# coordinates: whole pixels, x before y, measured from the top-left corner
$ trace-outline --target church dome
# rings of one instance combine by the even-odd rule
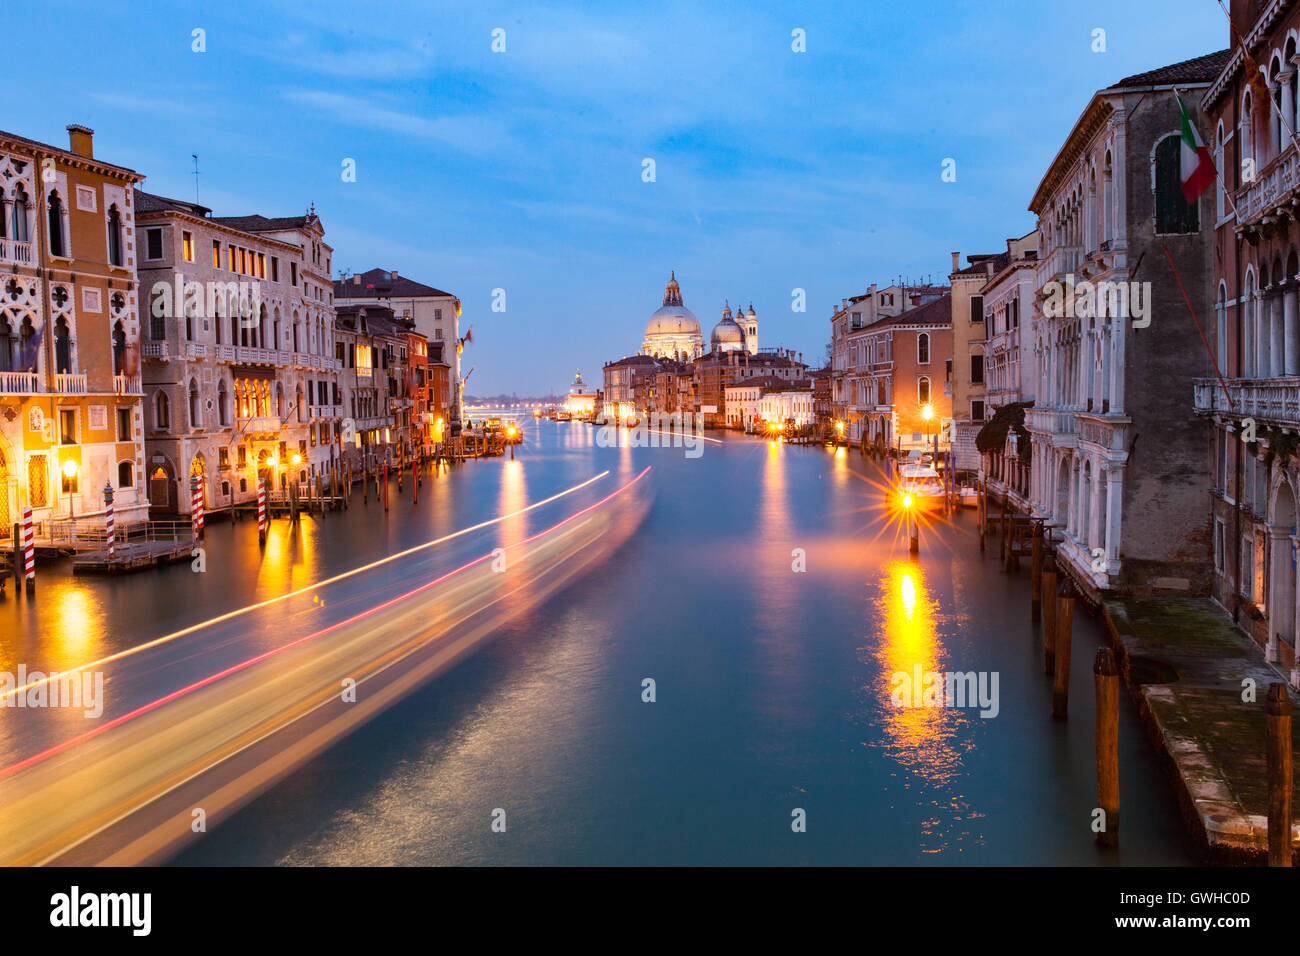
[[[713,329],[710,340],[710,347],[712,351],[739,351],[745,347],[745,335],[743,329],[733,318],[728,301],[724,307],[724,312],[721,320]]]
[[[682,336],[700,335],[700,326],[695,314],[684,306],[674,271],[666,287],[663,306],[652,314],[646,328],[646,336],[665,335]]]

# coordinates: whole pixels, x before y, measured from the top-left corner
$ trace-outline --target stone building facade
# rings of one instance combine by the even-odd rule
[[[147,518],[140,395],[136,216],[132,190],[143,175],[94,158],[92,129],[69,125],[69,147],[61,148],[0,131],[0,316],[0,536],[7,540],[24,507],[31,506],[43,538],[54,534],[57,521],[103,523],[106,487],[112,491],[118,525]]]
[[[1210,522],[1203,497],[1212,477],[1204,452],[1205,427],[1192,413],[1191,380],[1206,375],[1211,364],[1182,291],[1200,315],[1209,315],[1212,300],[1214,197],[1208,192],[1194,205],[1182,199],[1180,171],[1180,112],[1173,88],[1180,89],[1195,123],[1205,123],[1196,103],[1228,59],[1225,51],[1128,78],[1094,95],[1046,173],[1028,208],[1037,215],[1040,235],[1032,339],[1037,370],[1036,405],[1026,416],[1032,437],[1032,506],[1048,519],[1058,540],[1057,560],[1086,592],[1206,594],[1210,584]]]

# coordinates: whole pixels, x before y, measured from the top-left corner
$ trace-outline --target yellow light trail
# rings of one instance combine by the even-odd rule
[[[28,683],[0,695],[0,700],[15,696],[35,687],[80,671],[110,663],[161,645],[205,628],[337,582],[472,532],[516,517],[578,491],[609,474],[606,470],[580,483],[517,511],[490,519],[359,567],[281,595],[237,609],[116,653]]]

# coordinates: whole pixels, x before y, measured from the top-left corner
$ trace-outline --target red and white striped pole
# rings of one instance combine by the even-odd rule
[[[24,506],[23,521],[23,535],[22,544],[24,555],[24,571],[26,590],[29,594],[34,592],[35,581],[34,543],[32,509]]]
[[[110,559],[115,556],[115,541],[114,498],[113,490],[111,484],[106,482],[103,493],[105,501],[106,515],[106,526],[107,552]]]
[[[258,478],[257,505],[257,515],[259,546],[265,546],[267,533],[266,500],[266,478]]]
[[[194,474],[191,478],[192,502],[192,530],[195,539],[203,537],[204,524],[203,509],[202,480],[200,476]]]

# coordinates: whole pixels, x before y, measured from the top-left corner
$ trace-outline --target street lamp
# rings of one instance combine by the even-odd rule
[[[70,520],[73,520],[73,534],[75,539],[75,516],[72,492],[73,484],[76,478],[78,471],[78,464],[72,459],[65,459],[61,467],[62,473],[67,480],[68,487],[69,513]]]
[[[915,555],[919,553],[919,534],[917,517],[913,511],[914,501],[911,494],[905,492],[902,496],[902,504],[904,511],[904,520],[908,524],[909,538],[909,553]]]

